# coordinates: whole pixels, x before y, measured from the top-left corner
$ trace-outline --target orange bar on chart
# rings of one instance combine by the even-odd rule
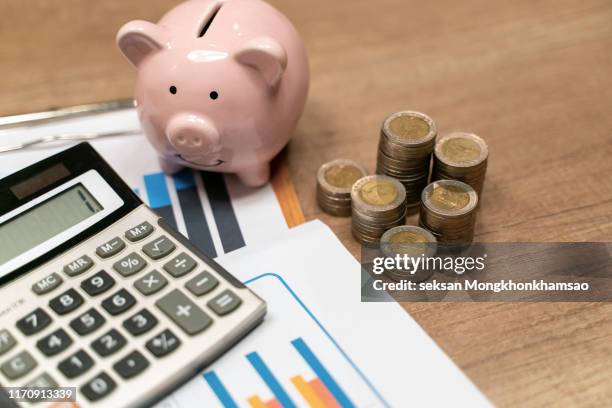
[[[339,404],[333,396],[319,378],[315,378],[315,379],[308,382],[308,383],[317,395],[323,402],[327,408],[341,408]]]
[[[316,393],[309,383],[304,380],[302,376],[298,375],[291,378],[291,381],[296,388],[299,392],[304,398],[307,402],[311,408],[327,408],[327,406]]]
[[[248,402],[252,408],[268,408],[268,406],[259,398],[260,397],[256,395],[251,397],[248,400]]]
[[[266,403],[267,408],[283,408],[281,404],[275,399],[273,399],[267,402]]]

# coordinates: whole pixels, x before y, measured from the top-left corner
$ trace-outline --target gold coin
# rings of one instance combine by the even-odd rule
[[[423,119],[419,117],[406,115],[399,115],[392,119],[389,124],[389,128],[394,135],[400,138],[412,140],[421,139],[428,135],[430,131],[429,124]]]
[[[442,152],[444,156],[455,162],[463,162],[472,161],[478,159],[481,153],[481,148],[474,140],[461,137],[451,138],[445,141],[442,147]]]
[[[362,186],[360,193],[361,198],[368,204],[376,206],[382,206],[391,204],[398,196],[398,192],[395,186],[387,180],[381,179],[371,179]]]
[[[342,164],[338,164],[330,167],[325,173],[324,177],[327,182],[331,185],[335,187],[342,188],[350,188],[354,183],[354,182],[363,177],[363,173],[361,169],[351,165]]]
[[[463,189],[454,185],[436,185],[430,194],[429,199],[432,204],[436,207],[443,210],[459,210],[464,208],[470,203],[470,195]]]

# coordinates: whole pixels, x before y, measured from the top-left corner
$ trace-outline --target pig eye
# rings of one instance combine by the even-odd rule
[[[175,94],[177,93],[177,89],[176,86],[172,85],[174,86],[170,86],[169,91],[170,93],[174,95]]]
[[[209,96],[212,100],[216,100],[219,96],[218,92],[214,91],[210,92]]]

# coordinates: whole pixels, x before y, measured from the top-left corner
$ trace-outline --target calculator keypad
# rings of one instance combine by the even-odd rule
[[[136,242],[141,240],[147,237],[154,231],[154,227],[147,221],[146,221],[126,231],[124,235],[131,242]]]
[[[26,335],[31,335],[35,334],[39,332],[48,326],[51,322],[51,318],[42,308],[38,308],[18,321],[17,322],[17,326],[22,333]]]
[[[53,273],[43,278],[37,282],[32,286],[32,290],[35,294],[40,295],[46,294],[51,291],[60,286],[63,281],[61,277],[57,273]]]
[[[105,318],[96,310],[92,308],[87,311],[70,322],[70,325],[74,331],[80,335],[86,335],[95,331],[105,323]]]
[[[157,292],[166,286],[168,282],[162,274],[156,270],[154,270],[135,281],[134,285],[138,291],[144,295],[148,296],[153,294]]]
[[[164,264],[163,269],[167,272],[172,276],[176,278],[183,276],[190,272],[195,268],[197,264],[195,260],[191,257],[185,253],[182,253],[177,256]]]
[[[93,260],[87,255],[83,255],[74,261],[64,266],[63,270],[66,275],[73,277],[85,272],[91,268],[94,264]]]
[[[185,287],[194,295],[199,297],[204,295],[208,293],[214,289],[219,283],[217,279],[208,272],[204,271],[193,278],[186,283]]]
[[[74,354],[59,363],[58,368],[67,378],[73,378],[77,377],[81,375],[90,369],[94,364],[94,362],[90,355],[83,350],[79,350]]]
[[[109,394],[116,388],[116,384],[108,374],[101,372],[99,374],[84,385],[80,389],[87,399],[93,402],[99,400],[103,398]]]
[[[199,307],[179,290],[175,289],[156,302],[156,306],[184,331],[190,335],[194,335],[204,330],[212,323],[212,319]]]
[[[180,346],[181,342],[170,330],[167,329],[162,332],[154,337],[146,343],[146,348],[156,357],[160,358],[165,356],[169,354],[175,350]]]
[[[50,301],[49,304],[50,308],[60,315],[66,314],[76,309],[83,303],[84,299],[75,289],[70,289],[65,292]]]
[[[105,357],[115,353],[125,346],[126,340],[116,329],[112,329],[103,335],[92,343],[91,346],[100,356]]]
[[[65,350],[72,344],[72,340],[64,330],[60,328],[52,333],[41,339],[37,342],[37,346],[41,352],[47,356],[52,356],[57,354]]]
[[[10,350],[15,346],[16,342],[15,338],[11,335],[9,331],[5,329],[1,330],[0,331],[0,355],[4,354]]]
[[[142,249],[145,254],[153,260],[157,260],[162,258],[170,254],[176,248],[175,244],[171,241],[165,236],[160,237],[155,239],[151,242],[145,245]]]
[[[91,296],[95,296],[100,294],[106,291],[115,285],[115,281],[106,271],[102,270],[101,271],[90,277],[81,282],[81,287],[87,294]]]
[[[132,307],[136,302],[135,298],[125,289],[121,289],[113,295],[106,299],[102,302],[102,306],[109,314],[113,315],[117,315],[122,313],[126,311]]]
[[[157,325],[158,321],[156,317],[147,310],[143,309],[123,322],[123,325],[132,335],[137,336],[147,332]]]
[[[1,365],[0,364],[0,369],[8,379],[16,379],[21,377],[27,374],[37,366],[37,363],[31,355],[27,351],[23,351],[18,354],[7,361]]]
[[[123,250],[126,246],[125,242],[118,237],[112,239],[96,248],[96,253],[99,257],[104,259],[109,258],[117,254]]]
[[[114,269],[123,276],[126,277],[133,275],[139,272],[144,269],[147,264],[145,260],[141,256],[136,253],[132,253],[117,261],[113,266]]]
[[[145,370],[149,365],[149,363],[145,357],[141,353],[137,351],[133,351],[125,357],[113,365],[114,370],[122,377],[125,379],[131,378],[139,374]]]

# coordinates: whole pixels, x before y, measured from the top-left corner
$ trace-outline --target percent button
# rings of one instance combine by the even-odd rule
[[[135,253],[131,253],[115,263],[113,266],[114,269],[124,277],[130,276],[142,270],[146,266],[146,262],[139,254]]]

